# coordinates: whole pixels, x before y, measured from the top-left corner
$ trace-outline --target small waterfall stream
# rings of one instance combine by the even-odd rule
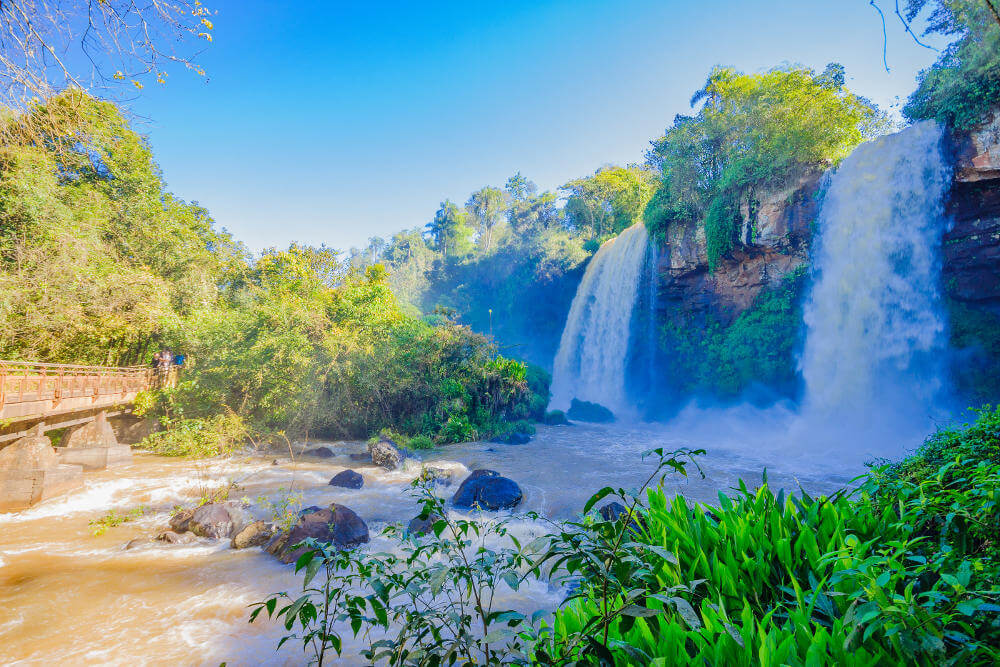
[[[574,398],[603,405],[617,414],[630,411],[626,394],[626,368],[631,337],[632,316],[639,293],[643,270],[648,254],[648,234],[643,223],[637,223],[602,245],[588,266],[572,303],[554,364],[550,409],[567,410]]]
[[[942,388],[941,360],[945,349],[945,320],[940,307],[940,244],[946,226],[943,203],[951,171],[941,152],[942,128],[927,120],[898,133],[859,146],[833,174],[821,209],[813,262],[814,282],[803,312],[807,333],[800,366],[805,383],[805,410],[822,413],[877,409],[926,418]]]

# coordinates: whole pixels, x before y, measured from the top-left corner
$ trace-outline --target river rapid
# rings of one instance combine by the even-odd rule
[[[248,605],[277,591],[300,591],[299,577],[260,549],[231,550],[228,541],[203,540],[184,545],[147,544],[126,550],[129,540],[150,537],[165,529],[172,507],[193,504],[202,494],[237,481],[241,487],[233,496],[248,498],[262,517],[260,497],[277,499],[289,488],[307,505],[343,504],[353,509],[368,523],[373,539],[365,548],[385,551],[391,545],[377,534],[388,522],[406,522],[418,512],[408,490],[421,465],[411,460],[403,470],[388,472],[349,458],[364,449],[364,443],[309,443],[329,446],[338,456],[326,459],[276,452],[225,460],[194,461],[170,459],[139,453],[129,466],[86,474],[85,488],[18,513],[0,514],[0,665],[216,665],[303,664],[305,660],[298,642],[274,651],[284,628],[265,620],[248,625]],[[450,495],[470,469],[489,467],[519,482],[526,498],[517,511],[534,511],[556,520],[574,517],[591,493],[606,485],[634,487],[649,477],[653,465],[640,454],[655,447],[706,447],[708,454],[699,458],[705,477],[692,468],[688,477],[668,476],[667,491],[711,503],[743,477],[751,487],[759,483],[765,466],[771,485],[823,494],[844,486],[863,469],[859,457],[841,461],[831,454],[803,456],[787,414],[773,410],[717,417],[698,411],[682,415],[670,424],[542,426],[530,444],[515,446],[483,442],[443,447],[422,455],[423,462],[452,470],[454,482],[443,490]],[[540,584],[507,594],[506,605],[531,609],[556,607],[564,591]],[[88,522],[114,510],[123,512],[141,505],[149,509],[143,517],[93,537]],[[360,471],[366,479],[363,490],[329,487],[329,478],[346,467]],[[356,645],[347,640],[342,664],[360,664]],[[518,519],[514,529],[527,535],[542,530],[542,526]]]

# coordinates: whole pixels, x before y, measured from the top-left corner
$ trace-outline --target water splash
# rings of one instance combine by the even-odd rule
[[[644,225],[640,222],[624,230],[619,236],[604,243],[589,264],[572,303],[554,363],[551,409],[567,410],[573,398],[601,404],[618,413],[629,411],[626,393],[626,365],[628,357],[633,312],[639,293],[643,268],[647,258],[648,235]]]
[[[814,253],[814,282],[803,313],[807,331],[800,367],[806,385],[804,411],[825,414],[861,411],[870,415],[889,413],[927,418],[943,387],[941,362],[945,348],[945,320],[941,310],[939,247],[947,225],[942,207],[951,172],[942,153],[942,128],[927,120],[898,133],[859,146],[831,177],[818,222],[819,232]]]

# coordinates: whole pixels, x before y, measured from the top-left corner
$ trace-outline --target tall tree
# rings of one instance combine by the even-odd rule
[[[639,220],[653,190],[650,173],[634,165],[627,168],[612,166],[600,169],[591,176],[571,181],[559,188],[567,193],[566,211],[567,223],[579,230],[587,230],[594,239],[617,233]]]
[[[494,228],[502,221],[506,205],[504,192],[497,188],[485,186],[471,194],[466,206],[478,224],[479,240],[484,252],[489,253],[492,244]]]
[[[445,258],[458,256],[467,253],[470,245],[471,230],[467,223],[467,214],[447,198],[440,206],[433,219],[427,226],[435,247]]]

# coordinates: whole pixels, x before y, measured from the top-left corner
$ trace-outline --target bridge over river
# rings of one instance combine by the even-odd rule
[[[131,449],[126,445],[120,445],[108,418],[128,414],[138,394],[155,386],[159,378],[150,367],[109,367],[0,360],[0,511],[19,509],[81,485],[83,470],[101,469],[131,460]],[[58,429],[65,429],[60,447],[54,449],[46,433]]]

